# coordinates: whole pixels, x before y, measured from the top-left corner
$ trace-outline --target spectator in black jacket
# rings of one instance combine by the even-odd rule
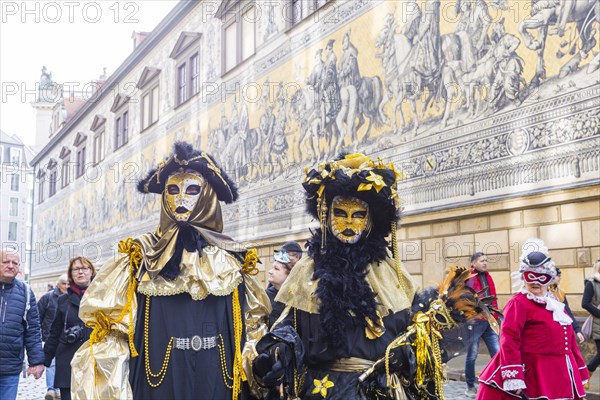
[[[79,307],[81,299],[96,274],[95,268],[90,260],[85,257],[79,256],[70,260],[67,274],[69,283],[67,294],[60,296],[58,300],[56,314],[52,324],[48,341],[44,344],[45,365],[49,366],[55,357],[56,367],[54,383],[54,387],[60,389],[60,396],[62,400],[71,400],[71,361],[75,353],[84,342],[88,340],[91,332],[90,328],[85,327],[79,316]]]
[[[12,400],[16,399],[19,380],[19,375],[22,371],[25,349],[27,353],[28,363],[27,374],[32,375],[38,380],[42,375],[44,370],[43,362],[44,358],[42,350],[40,323],[35,297],[30,287],[22,281],[15,279],[20,270],[20,257],[18,253],[0,250],[0,387],[1,400]]]
[[[554,297],[565,305],[565,310],[573,321],[572,325],[577,337],[579,343],[583,343],[585,340],[585,338],[581,332],[581,329],[579,325],[570,308],[565,291],[559,287],[562,273],[560,268],[556,267],[557,275],[553,283],[549,286],[549,291],[553,297]]]
[[[68,282],[67,274],[62,274],[57,280],[56,287],[42,296],[37,304],[41,323],[42,335],[42,341],[47,342],[50,333],[50,329],[55,316],[59,296],[67,292]],[[45,400],[51,400],[60,398],[60,394],[59,390],[54,388],[55,368],[54,359],[51,364],[46,370],[46,378],[47,392],[45,396]]]

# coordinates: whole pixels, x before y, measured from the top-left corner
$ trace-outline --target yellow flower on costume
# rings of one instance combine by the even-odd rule
[[[318,379],[314,379],[313,381],[313,385],[315,386],[311,393],[311,394],[315,394],[320,393],[320,395],[324,398],[328,397],[327,396],[327,390],[335,385],[334,384],[334,383],[328,379],[328,375],[325,376],[325,377],[320,380]]]
[[[376,191],[379,192],[383,187],[387,186],[385,182],[384,181],[382,176],[378,174],[376,174],[371,171],[366,179],[371,182],[372,182],[372,186],[375,187]]]
[[[259,260],[256,249],[252,248],[247,251],[242,269],[243,272],[250,275],[256,275],[260,272],[257,267],[257,264]]]

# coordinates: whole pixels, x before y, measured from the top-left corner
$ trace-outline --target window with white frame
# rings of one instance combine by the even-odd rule
[[[11,197],[9,200],[9,216],[16,217],[17,217],[19,213],[18,214],[19,203],[19,199],[14,197]]]
[[[63,146],[60,154],[60,158],[62,162],[61,169],[61,188],[67,187],[71,181],[71,151],[67,146]]]
[[[20,188],[20,175],[18,174],[11,174],[11,191],[16,192],[18,192]]]
[[[37,191],[38,197],[38,204],[40,204],[44,202],[45,198],[45,188],[46,176],[45,171],[41,170],[40,170],[37,175],[38,185],[38,193]]]
[[[63,188],[67,186],[70,182],[70,156],[63,159],[63,161],[61,171],[61,187]]]
[[[20,165],[21,161],[21,149],[13,147],[11,147],[10,150],[10,163],[13,164]]]
[[[51,197],[56,194],[57,184],[57,174],[58,176],[56,165],[55,167],[49,170],[49,177],[48,181],[49,185],[49,197]]]
[[[76,149],[76,163],[75,167],[76,173],[76,178],[78,178],[85,173],[86,163],[87,139],[88,135],[83,132],[78,132],[75,139],[73,144]]]
[[[160,81],[159,76],[161,70],[153,67],[145,67],[137,83],[136,87],[140,90],[141,96],[141,131],[143,131],[150,126],[157,122],[159,118],[159,113]]]
[[[228,3],[225,10],[220,13],[223,22],[222,35],[222,74],[226,73],[247,59],[255,53],[256,45],[256,26],[259,15],[256,10],[256,6],[253,1],[239,1]]]
[[[8,240],[12,241],[16,241],[17,239],[17,232],[18,226],[17,222],[9,222],[8,236]]]
[[[104,150],[105,132],[104,128],[95,133],[93,140],[93,160],[95,166],[97,164],[104,159]]]
[[[94,118],[90,129],[93,133],[93,142],[92,155],[94,166],[100,162],[104,159],[105,149],[105,125],[106,119],[104,116],[97,114]]]
[[[197,32],[182,32],[169,56],[176,61],[176,97],[175,105],[179,106],[200,92],[200,54],[199,47],[201,34]]]
[[[76,156],[76,178],[77,178],[83,175],[85,171],[86,153],[86,147],[87,146],[83,145],[77,149]]]
[[[130,97],[122,94],[117,94],[110,110],[111,112],[115,114],[114,137],[114,149],[116,150],[128,143],[129,133],[129,103]]]
[[[190,56],[185,58],[184,61],[179,64],[177,70],[177,80],[178,84],[177,89],[177,105],[180,105],[192,97],[199,93],[199,80],[200,62],[199,53],[195,52]]]
[[[118,114],[115,120],[115,147],[114,145],[115,151],[123,146],[128,142],[129,126],[129,114],[128,109]]]
[[[287,19],[288,23],[288,27],[294,26],[306,18],[328,2],[330,0],[289,0],[289,5],[287,8],[289,14]]]
[[[155,86],[146,91],[142,95],[142,130],[143,130],[152,125],[158,121],[159,107],[159,87],[157,82]]]

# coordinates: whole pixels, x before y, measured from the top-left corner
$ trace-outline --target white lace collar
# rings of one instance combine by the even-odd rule
[[[553,316],[553,320],[559,323],[564,326],[570,325],[574,322],[565,311],[565,304],[557,300],[552,297],[548,295],[544,296],[537,296],[530,292],[526,288],[522,288],[520,292],[525,295],[528,299],[540,304],[545,304],[546,309],[552,312]]]

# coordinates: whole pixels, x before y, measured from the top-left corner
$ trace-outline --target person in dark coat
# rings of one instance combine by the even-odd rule
[[[302,258],[294,267],[280,289],[275,299],[284,305],[280,320],[271,327],[271,334],[285,337],[281,329],[290,331],[299,338],[304,355],[298,358],[305,368],[300,368],[290,363],[292,353],[278,341],[268,346],[263,346],[253,365],[254,376],[267,387],[286,392],[291,398],[312,399],[357,400],[362,397],[358,389],[360,375],[386,353],[387,346],[410,326],[410,309],[417,287],[408,273],[387,250],[390,244],[386,239],[399,215],[395,198],[396,176],[393,170],[377,164],[363,154],[353,154],[327,163],[324,167],[307,172],[304,187],[307,192],[307,209],[321,224],[308,241],[308,256]],[[291,382],[287,375],[298,375],[297,382]],[[270,339],[267,335],[258,345]],[[372,183],[367,178],[377,180],[377,185]]]
[[[57,280],[56,287],[51,289],[41,297],[37,304],[41,323],[42,335],[42,341],[45,342],[48,340],[50,333],[50,329],[55,316],[59,297],[66,292],[69,284],[68,279],[66,274],[62,274]],[[46,380],[47,392],[45,396],[45,400],[52,400],[56,398],[60,398],[60,394],[58,390],[54,388],[55,368],[54,362],[46,369]]]
[[[20,268],[20,257],[18,253],[4,251],[0,251],[0,387],[0,397],[4,400],[14,400],[17,394],[19,379],[19,375],[23,368],[24,354],[26,349],[28,361],[27,373],[34,375],[35,379],[39,379],[44,371],[39,318],[35,297],[30,287],[26,283],[14,278],[18,275]]]
[[[56,315],[52,323],[48,339],[44,347],[45,359],[44,363],[48,368],[56,357],[56,369],[53,387],[60,389],[60,396],[62,400],[71,400],[70,390],[71,384],[71,361],[78,348],[90,337],[91,329],[84,326],[83,322],[79,317],[79,307],[81,299],[87,288],[96,274],[95,268],[90,260],[85,257],[79,256],[70,260],[67,276],[69,284],[66,294],[59,297],[57,303]]]

